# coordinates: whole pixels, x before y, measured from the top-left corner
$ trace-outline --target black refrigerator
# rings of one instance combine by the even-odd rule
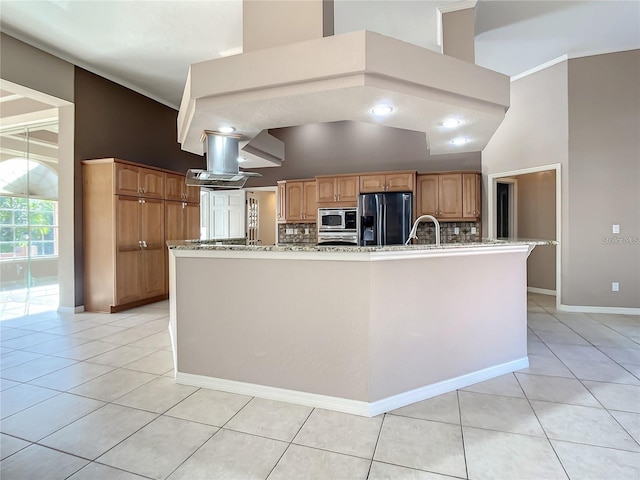
[[[403,245],[408,238],[412,225],[412,193],[398,193],[363,194],[359,196],[358,205],[358,210],[360,217],[359,245],[366,246]]]

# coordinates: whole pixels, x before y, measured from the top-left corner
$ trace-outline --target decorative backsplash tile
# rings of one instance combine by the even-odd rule
[[[440,222],[440,239],[442,244],[447,243],[462,243],[479,242],[481,239],[481,222]],[[418,239],[416,243],[423,244],[431,244],[435,243],[435,227],[433,223],[428,222],[424,222],[418,225],[417,233]],[[475,233],[471,233],[473,227],[475,227]],[[454,233],[456,228],[458,228],[458,233]]]
[[[306,244],[311,244],[315,245],[317,242],[317,238],[316,223],[289,223],[287,224],[278,224],[278,243],[281,244],[287,243]]]
[[[441,222],[441,243],[468,243],[481,241],[481,222]],[[290,223],[288,224],[278,224],[278,244],[311,244],[315,245],[317,241],[316,224],[310,223]],[[418,241],[414,243],[425,244],[435,244],[435,226],[431,223],[424,222],[419,225],[417,231]],[[476,228],[475,233],[471,233],[472,227]],[[459,229],[458,233],[455,233],[455,228]]]

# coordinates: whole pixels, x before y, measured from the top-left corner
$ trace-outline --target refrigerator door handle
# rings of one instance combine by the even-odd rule
[[[383,230],[383,245],[387,245],[387,210],[386,205],[382,205],[382,210],[383,218],[382,216]]]
[[[377,222],[376,241],[378,246],[381,246],[382,244],[383,220],[382,216],[383,214],[383,206],[379,200],[379,198],[376,194],[377,212]]]

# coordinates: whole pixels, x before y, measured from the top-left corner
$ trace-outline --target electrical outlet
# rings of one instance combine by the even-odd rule
[[[454,227],[454,234],[459,234],[460,232],[460,231],[459,227]]]
[[[294,233],[294,229],[292,228],[286,228],[286,234],[289,235],[293,235]]]
[[[618,292],[619,290],[619,282],[612,282],[611,287],[612,291],[614,292]]]
[[[471,227],[471,234],[477,234],[477,227]]]
[[[620,232],[620,225],[614,224],[612,227],[612,233],[615,234],[619,234]]]
[[[305,235],[309,235],[310,231],[310,230],[309,228],[305,228],[305,232],[304,230]]]

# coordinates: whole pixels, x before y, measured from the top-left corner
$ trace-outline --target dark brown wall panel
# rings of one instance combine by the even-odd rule
[[[159,167],[183,173],[190,168],[205,168],[205,158],[181,150],[177,138],[177,111],[133,91],[76,66],[74,91],[75,107],[75,140],[74,145],[75,193],[75,292],[76,306],[83,305],[84,301],[83,276],[82,179],[81,161],[87,159],[115,157],[147,165]]]

